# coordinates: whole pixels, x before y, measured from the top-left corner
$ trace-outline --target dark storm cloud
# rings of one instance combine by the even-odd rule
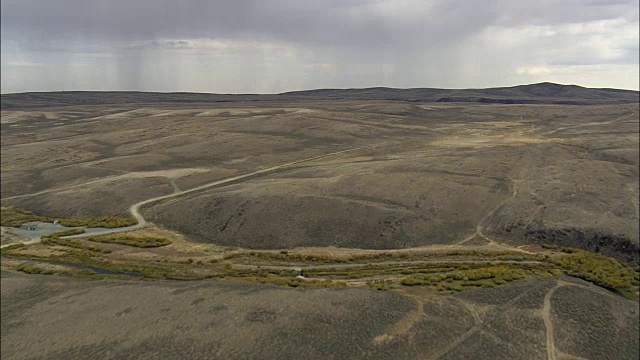
[[[490,23],[509,24],[561,24],[614,18],[624,16],[637,17],[637,1],[540,0],[523,2],[506,0],[424,1],[400,1],[396,4],[383,1],[344,0],[314,1],[282,0],[217,0],[96,0],[2,0],[2,30],[47,40],[71,38],[126,41],[131,40],[146,40],[161,37],[208,37],[265,35],[285,40],[375,44],[391,40],[397,41],[400,36],[418,37],[426,34],[410,32],[421,30],[432,30],[435,39],[475,30]],[[404,6],[416,11],[401,12]],[[399,13],[392,9],[398,4]],[[401,32],[394,37],[394,31]]]
[[[13,42],[26,50],[50,50],[130,46],[130,42],[150,42],[147,46],[154,46],[153,40],[198,38],[251,39],[261,41],[285,41],[311,47],[317,46],[376,51],[380,50],[413,52],[417,49],[424,48],[437,50],[454,45],[490,26],[557,25],[621,18],[637,18],[637,1],[541,0],[527,2],[506,0],[413,1],[407,0],[391,1],[339,0],[317,1],[280,0],[236,0],[232,1],[188,0],[2,0],[2,39]]]
[[[536,74],[578,74],[576,69],[567,70],[560,67],[599,66],[603,79],[612,79],[611,70],[621,79],[629,69],[638,72],[638,0],[448,0],[333,0],[317,1],[283,0],[1,0],[2,53],[3,89],[33,82],[29,87],[58,88],[79,84],[98,89],[106,82],[117,88],[158,90],[193,89],[204,91],[275,91],[314,87],[389,86],[449,86],[456,87],[494,85],[538,79]],[[634,79],[628,86],[638,87]]]
[[[320,1],[272,0],[262,1],[240,0],[233,1],[171,0],[119,0],[97,1],[75,0],[42,1],[26,0],[2,0],[2,29],[9,38],[38,44],[54,41],[94,41],[119,42],[174,38],[208,37],[213,38],[251,38],[256,37],[301,43],[308,45],[319,44],[360,47],[405,44],[426,37],[434,41],[453,39],[478,30],[495,20],[498,16],[496,5],[485,1],[471,1],[452,2],[436,1],[429,4],[412,2],[412,6],[418,5],[419,11],[413,15],[410,11],[395,13],[391,6],[385,7],[385,2],[367,1]]]

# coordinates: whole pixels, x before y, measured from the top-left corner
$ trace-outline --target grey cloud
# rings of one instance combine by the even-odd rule
[[[452,86],[508,85],[506,81],[528,81],[507,76],[508,71],[527,66],[618,65],[638,67],[638,35],[628,30],[638,25],[638,0],[449,0],[330,0],[322,1],[276,0],[1,0],[2,54],[3,70],[11,70],[11,63],[47,63],[59,66],[70,80],[60,83],[60,77],[43,69],[29,73],[35,87],[44,87],[41,78],[52,88],[95,82],[99,86],[107,76],[110,86],[124,89],[226,91],[275,91],[319,87],[390,86]],[[198,39],[256,44],[245,48],[198,49],[203,44]],[[603,30],[597,26],[589,33],[572,33],[567,27],[604,20]],[[27,72],[15,72],[3,80],[3,89],[21,83]],[[74,81],[79,65],[90,68],[91,80]],[[536,34],[536,28],[549,29],[554,35]],[[498,34],[506,44],[498,43],[490,36]],[[286,48],[283,55],[272,49],[278,46]],[[530,26],[534,33],[524,32]]]
[[[396,5],[384,0],[307,1],[289,0],[236,0],[232,1],[180,0],[96,0],[2,0],[2,24],[3,40],[15,41],[32,48],[47,49],[60,42],[72,47],[117,46],[122,43],[163,39],[215,38],[256,39],[267,41],[284,41],[309,46],[345,47],[359,49],[386,48],[392,51],[411,51],[415,48],[441,48],[465,39],[492,25],[512,26],[517,24],[554,25],[595,20],[628,17],[637,6],[637,1],[538,0],[525,2],[508,0],[422,1],[399,0],[399,11],[388,11]]]
[[[505,25],[522,25],[526,24],[539,25],[556,25],[622,18],[632,21],[638,19],[638,0],[603,0],[599,1],[585,0],[546,0],[524,1],[500,0],[499,3],[502,10],[498,23]]]
[[[432,2],[424,18],[394,17],[374,10],[380,1],[320,1],[270,0],[262,1],[240,0],[233,1],[171,0],[142,0],[132,1],[114,0],[102,1],[70,0],[48,1],[20,0],[2,0],[2,29],[6,37],[38,44],[62,40],[69,42],[93,42],[98,41],[115,42],[152,40],[162,38],[188,38],[199,37],[222,38],[253,38],[257,36],[266,40],[290,41],[295,43],[362,47],[404,44],[426,37],[436,42],[453,39],[478,30],[498,17],[495,7],[489,2],[473,0],[454,3],[442,1]],[[418,12],[427,6],[426,2],[415,2]],[[455,21],[457,26],[448,26]]]

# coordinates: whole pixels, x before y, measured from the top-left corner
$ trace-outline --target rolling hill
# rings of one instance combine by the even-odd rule
[[[418,88],[404,89],[380,87],[357,89],[326,89],[295,91],[278,94],[228,94],[182,93],[121,92],[102,91],[98,92],[76,91],[54,92],[33,92],[2,95],[0,107],[4,110],[66,106],[112,104],[177,104],[220,102],[265,102],[292,101],[304,99],[309,100],[388,100],[404,102],[468,102],[510,104],[550,104],[583,105],[637,103],[640,101],[639,91],[628,90],[587,88],[575,85],[564,85],[545,82],[543,83],[507,87],[480,89],[450,89]]]

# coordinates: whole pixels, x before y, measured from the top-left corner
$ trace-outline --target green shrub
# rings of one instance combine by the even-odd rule
[[[465,276],[462,272],[456,271],[458,272],[454,272],[447,275],[447,277],[451,278],[453,280],[462,280]]]
[[[59,219],[59,224],[69,227],[91,227],[114,228],[130,226],[137,224],[137,220],[131,217],[117,216],[101,216],[103,217],[85,218],[63,218]],[[53,222],[54,218],[37,215],[27,210],[10,207],[5,208],[1,208],[1,226],[20,227],[25,223],[38,221],[43,222]]]
[[[67,230],[58,232],[45,236],[41,237],[41,243],[47,245],[55,245],[68,247],[91,251],[92,252],[111,253],[111,250],[107,249],[104,249],[90,245],[85,245],[77,241],[70,239],[63,239],[60,237],[65,236],[78,235],[83,233],[86,231],[83,229],[71,229]]]
[[[439,275],[431,276],[426,280],[430,283],[434,283],[434,284],[442,281],[446,279],[447,277],[447,275],[443,274],[437,274]]]
[[[5,247],[0,250],[1,252],[6,253],[12,250],[15,250],[26,247],[27,246],[23,243],[13,243],[15,244],[11,244]]]
[[[406,277],[408,278],[404,278],[401,280],[401,284],[405,286],[410,286],[423,285],[423,283],[418,280],[414,277]]]
[[[457,283],[454,283],[450,284],[446,284],[446,288],[449,290],[457,291],[457,292],[465,290],[464,289],[462,285],[463,284]]]
[[[25,263],[20,263],[16,268],[16,270],[29,274],[41,274],[48,275],[55,274],[55,272],[51,270],[41,268],[37,267],[31,266]]]
[[[603,255],[592,253],[587,251],[569,248],[568,254],[560,258],[550,259],[550,262],[560,267],[569,275],[579,277],[604,287],[615,289],[629,289],[633,284],[633,280],[638,276],[636,271],[628,265],[617,260]]]
[[[301,280],[294,278],[266,277],[250,277],[244,279],[250,281],[255,281],[260,283],[269,284],[292,287],[328,288],[347,287],[346,283],[337,281],[325,280],[324,281],[318,280]]]
[[[95,246],[89,245],[85,245],[77,241],[70,239],[63,239],[56,236],[50,236],[43,236],[41,243],[47,245],[55,245],[68,247],[86,250],[93,252],[107,253],[111,253],[111,250],[107,249],[103,249]]]
[[[388,288],[385,283],[378,283],[370,285],[369,284],[369,288],[375,290],[387,291],[388,289]]]
[[[77,235],[85,233],[85,229],[70,229],[68,230],[62,231],[54,233],[49,235],[49,237],[61,237]]]
[[[267,262],[285,262],[289,263],[294,262],[306,262],[329,263],[339,262],[342,260],[321,255],[316,255],[292,254],[285,250],[278,253],[257,251],[228,253],[224,255],[223,259],[227,260],[232,259],[241,260],[246,259],[253,263],[255,263],[257,259],[263,260]]]
[[[151,237],[136,237],[124,235],[110,235],[112,236],[96,237],[91,237],[87,240],[95,242],[117,244],[130,246],[142,248],[149,248],[165,246],[171,244],[171,241],[165,238]]]
[[[552,277],[555,276],[551,273],[548,272],[544,273],[540,276],[544,279],[547,279]]]
[[[448,290],[452,286],[456,286],[461,282],[466,286],[482,286],[482,284],[492,284],[487,286],[500,285],[525,277],[526,271],[522,269],[502,266],[489,266],[483,267],[452,271],[446,273],[428,276],[419,274],[402,279],[401,284],[406,286],[427,285],[433,285],[445,282]],[[485,280],[494,280],[492,283]]]
[[[502,285],[507,283],[508,282],[504,279],[500,277],[495,277],[493,280],[493,282],[497,285]]]
[[[31,212],[27,210],[10,207],[4,208],[4,207],[0,209],[0,222],[2,226],[15,227],[19,227],[26,223],[31,222],[39,221],[44,222],[52,222],[51,218],[36,215]]]
[[[111,228],[115,228],[131,226],[137,224],[137,220],[133,218],[129,217],[117,216],[101,216],[103,217],[85,218],[78,218],[60,219],[59,222],[61,225],[71,227],[88,227]]]

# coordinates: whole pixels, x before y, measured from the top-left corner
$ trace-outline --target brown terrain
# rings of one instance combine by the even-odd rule
[[[51,279],[41,275],[26,275],[2,273],[2,343],[3,357],[19,359],[138,359],[142,358],[291,359],[307,358],[320,359],[575,359],[634,359],[638,358],[639,336],[637,303],[630,302],[592,285],[580,281],[568,279],[538,281],[496,289],[485,289],[444,296],[415,291],[406,293],[384,292],[359,289],[294,289],[255,284],[162,282],[148,283],[118,281],[80,282],[63,278]]]
[[[553,105],[453,103],[421,103],[373,100],[308,100],[193,103],[90,105],[14,109],[17,95],[2,101],[2,205],[20,207],[51,216],[89,216],[128,213],[130,206],[143,200],[201,186],[211,182],[322,155],[351,150],[241,179],[237,181],[147,204],[141,209],[146,219],[184,234],[195,241],[260,249],[326,246],[372,249],[408,248],[433,244],[498,241],[514,244],[543,243],[576,246],[638,263],[638,102],[609,105]]]
[[[132,358],[493,359],[637,359],[640,351],[638,313],[640,116],[638,92],[543,83],[509,88],[459,90],[386,88],[306,91],[273,95],[246,95],[65,92],[2,95],[1,200],[3,209],[18,208],[52,218],[85,218],[116,215],[136,218],[138,226],[108,230],[132,239],[169,239],[167,244],[149,248],[79,234],[70,238],[27,241],[2,222],[2,356],[12,359],[79,358]]]

